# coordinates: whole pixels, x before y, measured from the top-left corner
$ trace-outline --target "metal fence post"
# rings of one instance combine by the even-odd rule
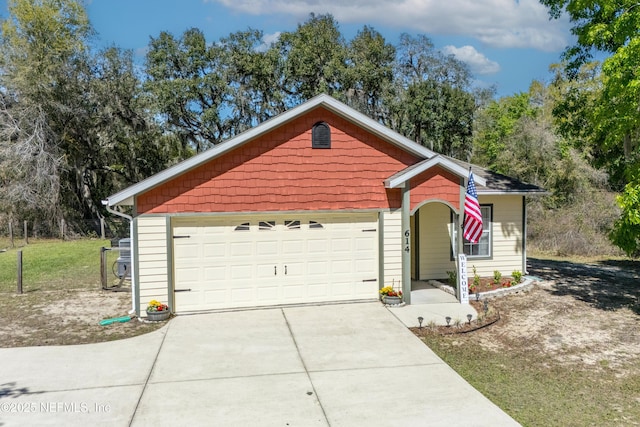
[[[20,249],[17,253],[17,291],[18,295],[23,293],[22,274],[22,252]]]

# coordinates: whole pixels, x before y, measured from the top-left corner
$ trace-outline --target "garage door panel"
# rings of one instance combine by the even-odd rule
[[[226,272],[226,266],[206,266],[202,268],[204,269],[203,274],[205,281],[210,282],[214,282],[218,281],[221,282],[225,282]]]
[[[204,299],[207,304],[218,305],[225,305],[227,297],[227,289],[211,289],[204,292]]]
[[[348,238],[334,238],[331,242],[331,248],[332,252],[337,253],[350,253],[352,250],[351,245],[352,239]]]
[[[254,276],[253,267],[251,264],[243,264],[245,265],[239,264],[241,265],[234,265],[230,266],[230,279],[233,280],[251,279]]]
[[[176,218],[174,225],[174,235],[183,235],[189,238],[174,239],[174,285],[176,289],[191,289],[191,292],[175,292],[175,309],[179,312],[225,308],[372,298],[377,296],[377,282],[362,282],[378,277],[377,214],[295,215],[283,215],[207,218]]]
[[[330,271],[332,275],[342,275],[349,274],[352,270],[352,264],[351,260],[335,260],[331,262]]]
[[[279,248],[278,241],[274,240],[267,241],[260,241],[256,243],[256,256],[277,256],[279,253]]]
[[[306,286],[302,284],[297,285],[287,285],[283,287],[283,298],[285,302],[302,302],[305,300],[306,292]]]
[[[328,253],[329,243],[326,239],[322,239],[312,238],[307,241],[307,253],[311,255],[316,254],[324,254]]]
[[[328,261],[315,261],[307,263],[307,272],[308,276],[326,276],[328,273],[328,268],[329,264]]]
[[[328,287],[329,287],[328,283],[322,283],[318,284],[311,284],[307,286],[308,290],[308,296],[313,299],[318,299],[324,297],[328,297]]]
[[[251,242],[233,242],[229,244],[230,250],[229,254],[231,257],[247,255],[253,255],[253,248],[254,244]]]
[[[302,239],[296,239],[294,240],[287,240],[283,241],[282,246],[282,254],[286,256],[287,255],[299,255],[304,253],[305,243]]]
[[[179,250],[176,250],[174,256],[176,260],[184,260],[197,259],[201,257],[200,250],[200,245],[191,241],[190,243],[181,245]]]
[[[277,261],[271,261],[265,263],[256,265],[256,278],[259,280],[267,280],[272,279],[277,276],[277,271],[278,267],[277,265]]]
[[[376,241],[374,237],[368,236],[364,236],[362,237],[354,239],[355,247],[356,252],[358,253],[362,251],[373,251],[376,247]]]
[[[269,302],[273,303],[280,299],[280,294],[278,286],[266,286],[257,288],[257,297],[259,301],[265,302]]]
[[[210,259],[222,259],[226,257],[227,253],[226,249],[227,245],[224,243],[205,243],[203,246],[204,252],[203,254],[205,258]]]
[[[201,271],[200,267],[184,267],[177,269],[175,275],[176,275],[176,279],[182,282],[196,282],[200,281],[201,277]]]
[[[247,287],[238,287],[240,288],[235,288],[231,290],[231,304],[237,303],[241,304],[244,303],[251,303],[255,301],[255,293],[253,288]]]
[[[368,259],[362,259],[358,260],[355,260],[354,263],[355,269],[354,267],[354,272],[358,274],[363,274],[370,273],[375,270],[376,266],[375,267],[375,263]]]

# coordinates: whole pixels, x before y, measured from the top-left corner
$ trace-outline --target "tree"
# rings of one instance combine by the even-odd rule
[[[263,32],[256,30],[248,30],[234,33],[220,40],[219,46],[222,53],[221,72],[229,90],[229,100],[232,110],[230,114],[231,118],[230,133],[236,134],[248,129],[284,111],[285,107],[285,96],[282,89],[282,66],[277,48],[273,44],[263,49]]]
[[[163,32],[156,38],[152,38],[147,55],[146,71],[149,77],[145,87],[153,98],[156,107],[163,117],[165,127],[176,135],[182,143],[184,149],[192,148],[199,152],[222,141],[230,135],[230,124],[220,113],[228,101],[229,89],[221,73],[222,49],[215,45],[207,45],[204,35],[200,30],[193,28],[188,30],[178,39],[169,33]]]
[[[631,235],[638,230],[632,227],[633,222],[627,219],[640,215],[637,203],[633,202],[639,182],[636,173],[640,165],[640,75],[637,71],[640,64],[640,34],[638,30],[640,19],[640,4],[635,0],[608,1],[602,0],[587,2],[576,0],[541,0],[541,3],[549,7],[551,18],[559,18],[565,11],[574,25],[571,30],[577,37],[577,43],[565,50],[564,57],[568,61],[567,70],[570,76],[574,76],[582,66],[591,60],[595,52],[602,52],[609,55],[602,63],[602,90],[593,106],[590,118],[593,131],[591,136],[594,143],[606,157],[606,162],[615,186],[624,188],[620,206],[623,210],[621,218],[616,224],[616,236]],[[640,249],[640,238],[625,238],[622,244],[627,253],[637,253]],[[622,240],[614,238],[614,242],[621,244]],[[629,242],[636,242],[635,249]]]
[[[323,93],[340,98],[344,87],[347,50],[345,42],[332,15],[316,15],[312,13],[307,21],[297,27],[296,31],[282,33],[278,43],[281,57],[284,62],[284,82],[283,89],[291,98],[290,104],[294,105],[309,99],[318,94]]]
[[[85,220],[105,216],[101,199],[124,185],[136,182],[165,167],[176,154],[170,138],[163,137],[149,114],[142,95],[140,82],[134,71],[132,53],[112,47],[93,54],[88,47],[93,32],[80,2],[73,0],[13,0],[9,5],[10,17],[2,23],[0,85],[3,89],[0,107],[0,179],[4,187],[10,189],[0,197],[5,212],[30,218],[53,222],[63,216],[77,231],[86,231]]]
[[[387,43],[382,35],[371,27],[365,26],[348,45],[347,54],[347,62],[344,97],[349,105],[376,120],[385,121],[387,117],[387,110],[384,103],[390,99],[394,75],[393,70],[395,59],[395,49],[393,45]]]
[[[59,114],[64,107],[60,104],[71,68],[81,60],[87,51],[86,41],[92,33],[86,14],[78,2],[57,0],[11,0],[8,4],[10,16],[2,22],[0,44],[0,85],[3,89],[0,122],[0,165],[2,169],[3,186],[7,189],[2,198],[4,209],[14,215],[28,216],[31,212],[41,211],[40,217],[60,215],[60,193],[65,188],[61,175],[64,169],[64,152],[60,146],[61,136],[50,118]]]
[[[397,49],[396,72],[396,96],[389,104],[391,119],[389,125],[404,135],[419,143],[444,154],[467,160],[471,151],[473,120],[476,109],[476,102],[473,93],[469,91],[471,74],[467,66],[450,55],[444,55],[436,50],[430,39],[424,35],[413,37],[404,33]]]

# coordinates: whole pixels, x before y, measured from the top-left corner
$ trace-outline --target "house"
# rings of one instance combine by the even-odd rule
[[[231,139],[125,189],[103,201],[107,208],[122,215],[119,207],[132,207],[133,302],[138,315],[152,298],[168,303],[172,311],[178,313],[230,308],[375,299],[381,286],[392,285],[404,291],[406,303],[410,303],[411,279],[443,279],[455,266],[453,254],[461,250],[468,254],[468,267],[475,266],[480,275],[492,275],[495,269],[508,276],[513,270],[526,271],[526,196],[542,190],[472,165],[484,220],[483,237],[477,245],[462,241],[460,216],[470,165],[438,154],[402,136],[327,95],[320,95]]]

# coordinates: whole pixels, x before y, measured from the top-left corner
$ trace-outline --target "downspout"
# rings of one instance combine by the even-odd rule
[[[136,313],[136,294],[135,277],[136,253],[138,249],[134,247],[135,245],[135,240],[133,234],[133,217],[113,209],[109,205],[107,200],[103,200],[102,203],[105,207],[107,211],[117,216],[124,218],[129,221],[130,225],[131,251],[131,272],[130,270],[131,282],[132,308],[129,314],[133,314]]]

